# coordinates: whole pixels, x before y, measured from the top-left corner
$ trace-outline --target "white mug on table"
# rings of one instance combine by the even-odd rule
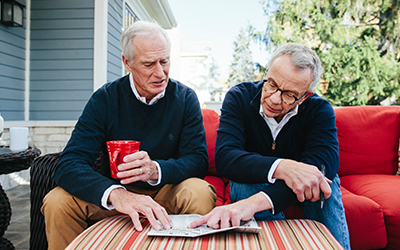
[[[11,127],[10,130],[10,150],[14,152],[17,152],[26,150],[28,147],[28,128],[26,127]]]

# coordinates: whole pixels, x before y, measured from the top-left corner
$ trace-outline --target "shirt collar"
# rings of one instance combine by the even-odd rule
[[[267,117],[263,111],[262,105],[260,104],[259,114],[263,117],[267,124],[271,127],[275,127],[279,126],[281,129],[293,116],[297,115],[299,106],[297,103],[295,107],[294,107],[287,113],[284,116],[280,123],[279,123],[272,117]]]
[[[130,72],[129,77],[130,84],[132,91],[137,99],[143,103],[148,104],[146,105],[151,105],[155,104],[159,100],[165,96],[165,89],[160,93],[156,95],[153,99],[151,99],[149,103],[146,102],[146,98],[139,95],[139,94],[135,86],[133,79],[132,72],[131,74]]]

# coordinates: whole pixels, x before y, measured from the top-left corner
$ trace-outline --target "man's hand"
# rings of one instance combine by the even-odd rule
[[[116,173],[119,178],[122,178],[121,183],[123,185],[135,182],[140,181],[146,182],[150,180],[158,180],[158,169],[156,165],[150,158],[146,151],[141,151],[125,156],[123,160],[126,162],[121,164],[117,167],[120,172]]]
[[[324,192],[324,198],[326,199],[330,197],[332,191],[329,185],[333,182],[324,176],[323,176],[319,169],[314,166],[299,162],[285,159],[280,162],[274,173],[273,178],[284,180],[286,184],[290,187],[297,196],[297,198],[300,202],[304,202],[306,200],[316,201],[320,199],[320,191]]]
[[[272,208],[267,198],[263,194],[259,193],[246,199],[227,205],[214,208],[211,212],[199,219],[191,223],[187,228],[195,228],[201,225],[206,224],[210,227],[214,229],[225,228],[235,226],[239,226],[241,220],[246,221],[251,219],[255,213],[261,211],[266,210]]]
[[[142,227],[139,218],[139,214],[146,216],[153,228],[157,230],[161,230],[161,227],[157,220],[159,220],[164,229],[168,230],[168,229],[172,228],[173,224],[171,219],[165,209],[157,203],[149,196],[132,193],[121,188],[116,189],[112,190],[109,196],[109,202],[114,206],[116,210],[124,214],[129,215],[137,231],[142,231]]]

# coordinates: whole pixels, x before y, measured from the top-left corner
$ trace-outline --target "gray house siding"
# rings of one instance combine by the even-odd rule
[[[122,22],[123,18],[122,13],[123,15],[123,1],[119,0],[110,0],[108,10],[108,36],[107,41],[108,39],[107,50],[107,82],[113,81],[118,78],[121,77],[122,71],[121,50],[119,46],[120,37],[122,32],[123,23]]]
[[[7,121],[24,120],[25,96],[25,48],[26,50],[25,41],[25,28],[21,27],[10,27],[0,24],[0,111],[3,118]],[[20,2],[25,4],[25,0]]]
[[[94,86],[115,80],[121,76],[124,68],[121,59],[121,50],[118,46],[123,26],[125,6],[123,0],[104,0],[108,5],[107,26],[95,34],[95,0],[30,0],[30,20],[25,20],[24,27],[10,27],[0,24],[0,112],[6,121],[14,121],[25,120],[25,115],[29,113],[28,119],[34,121],[77,120],[94,90]],[[107,32],[107,46],[103,52],[107,54],[104,83],[94,83],[94,38],[103,32]],[[26,32],[27,23],[30,25],[30,31]],[[25,110],[25,104],[29,104],[29,110]],[[28,44],[26,34],[30,34]],[[25,19],[28,10],[24,10]],[[24,5],[27,0],[20,0]],[[25,89],[28,82],[29,89]],[[30,45],[26,49],[26,44]],[[29,75],[29,79],[24,78]]]
[[[80,115],[85,104],[93,92],[93,63],[94,31],[94,0],[57,0],[51,1],[31,0],[31,23],[30,100],[30,120],[76,120]]]

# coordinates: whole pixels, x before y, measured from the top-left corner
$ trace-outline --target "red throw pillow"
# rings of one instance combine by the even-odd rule
[[[219,116],[214,110],[208,109],[202,109],[203,118],[203,122],[205,130],[207,143],[208,154],[209,162],[209,166],[207,175],[211,175],[218,176],[216,172],[215,165],[215,156],[214,154],[215,150],[215,146],[217,134],[217,129],[219,125]]]
[[[395,174],[397,170],[398,151],[399,147],[400,119],[400,106],[355,106],[353,107],[343,107],[335,108],[337,129],[339,145],[340,168],[338,172],[340,176],[354,174]]]

